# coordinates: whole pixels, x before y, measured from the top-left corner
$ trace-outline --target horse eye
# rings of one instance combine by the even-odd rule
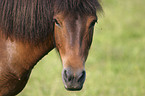
[[[97,21],[98,20],[94,20],[94,22],[93,20],[89,27],[90,28],[94,26]]]
[[[60,25],[56,19],[53,21],[57,24],[56,25],[60,26]]]

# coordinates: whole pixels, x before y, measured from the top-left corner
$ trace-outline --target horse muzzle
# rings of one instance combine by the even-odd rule
[[[86,74],[85,70],[80,69],[76,70],[75,71],[70,68],[65,68],[64,70],[63,68],[62,75],[63,82],[64,84],[66,89],[70,91],[78,91],[82,89],[83,87],[84,82],[85,80]]]

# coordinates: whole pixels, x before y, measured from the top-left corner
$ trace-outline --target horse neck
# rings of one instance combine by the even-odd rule
[[[0,61],[0,63],[7,65],[7,68],[19,77],[20,77],[26,72],[31,70],[38,61],[50,51],[54,48],[53,41],[53,39],[51,35],[46,41],[42,43],[42,42],[37,45],[33,44],[33,43],[17,41],[18,40],[13,40],[13,41],[8,38],[9,39],[3,39],[1,38],[0,46],[0,50],[4,50],[3,53],[7,59],[4,59]]]

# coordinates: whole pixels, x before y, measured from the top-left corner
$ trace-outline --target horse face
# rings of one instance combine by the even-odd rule
[[[93,33],[94,26],[97,19],[96,15],[91,15],[85,16],[87,15],[81,16],[80,14],[71,12],[71,14],[57,14],[54,18],[55,23],[54,30],[54,34],[56,47],[60,54],[63,65],[62,78],[66,89],[69,90],[80,90],[82,89],[86,74],[84,66],[88,55],[89,49],[91,45]]]

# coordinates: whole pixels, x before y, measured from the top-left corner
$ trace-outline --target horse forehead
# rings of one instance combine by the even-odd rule
[[[68,21],[74,21],[75,22],[81,20],[81,22],[84,18],[84,21],[87,16],[79,13],[77,12],[70,12],[68,15],[67,14],[65,19]]]
[[[68,31],[72,31],[73,33],[76,32],[80,31],[81,27],[83,27],[84,24],[83,23],[82,24],[83,20],[80,16],[76,14],[75,16],[68,16],[64,22],[65,22],[65,26],[67,30]]]
[[[82,16],[78,14],[73,14],[75,15],[71,14],[73,15],[68,15],[66,19],[65,17],[65,20],[64,20],[67,26],[71,27],[74,28],[72,27],[78,28],[76,27],[81,27],[86,24],[84,23],[87,21],[87,17],[86,16]]]

